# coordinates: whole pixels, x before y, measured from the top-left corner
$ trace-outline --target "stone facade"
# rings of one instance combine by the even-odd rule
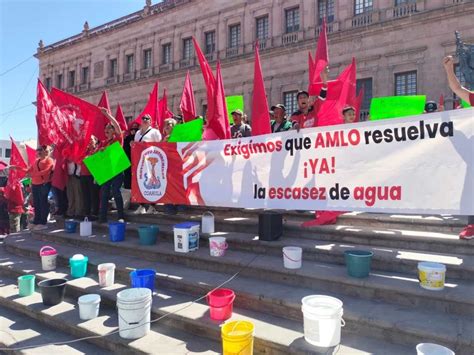
[[[177,111],[186,72],[190,70],[195,91],[197,108],[202,111],[206,98],[203,80],[192,49],[186,40],[195,35],[214,69],[217,58],[221,59],[226,95],[244,94],[246,111],[250,112],[253,77],[253,45],[259,33],[260,39],[262,67],[270,104],[282,102],[292,106],[293,92],[308,87],[308,51],[314,52],[319,32],[320,17],[329,15],[329,47],[331,78],[336,77],[351,60],[352,56],[356,57],[358,86],[364,85],[366,94],[365,109],[371,96],[387,96],[405,92],[423,94],[436,101],[441,94],[445,95],[448,109],[453,95],[449,90],[441,62],[444,56],[455,52],[454,30],[459,30],[465,42],[474,42],[474,0],[468,0],[261,0],[166,0],[153,6],[147,1],[143,10],[95,28],[89,28],[87,22],[80,34],[51,45],[40,45],[36,56],[39,60],[41,80],[48,86],[58,86],[91,102],[97,103],[103,90],[107,90],[114,111],[117,103],[121,103],[126,116],[133,117],[141,111],[156,79],[160,81],[160,92],[166,87],[170,109]]]

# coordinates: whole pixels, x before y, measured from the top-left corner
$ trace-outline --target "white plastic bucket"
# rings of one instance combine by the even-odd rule
[[[221,257],[225,255],[225,252],[228,247],[225,237],[210,237],[209,240],[210,251],[210,255],[214,257]]]
[[[101,299],[100,295],[96,294],[88,294],[82,296],[78,298],[79,310],[80,320],[88,320],[93,319],[97,317],[99,313]]]
[[[334,347],[340,343],[341,331],[341,327],[345,325],[343,318],[342,320],[343,310],[343,303],[338,299],[333,297],[322,295],[312,295],[302,298],[302,308],[304,319],[304,336],[306,341],[314,346],[323,347]]]
[[[446,267],[444,264],[429,262],[418,262],[418,269],[420,285],[422,287],[429,290],[443,290],[445,283]]]
[[[202,227],[202,233],[206,234],[210,234],[215,232],[214,216],[212,212],[208,211],[207,211],[203,213],[202,218],[202,223],[201,221]]]
[[[85,217],[84,221],[80,222],[80,236],[82,237],[86,237],[92,235],[92,222],[89,221],[87,217]]]
[[[48,271],[55,270],[56,268],[57,251],[52,247],[50,246],[44,246],[40,249],[40,253],[42,265],[42,270],[44,271]]]
[[[99,286],[104,287],[108,287],[113,285],[114,284],[114,280],[115,264],[111,263],[104,263],[98,265]]]
[[[290,246],[286,246],[288,247],[283,247],[283,259],[284,267],[288,269],[297,269],[301,268],[302,264],[302,248],[298,247]]]
[[[119,336],[125,339],[136,339],[145,336],[150,330],[150,321],[151,313],[152,295],[151,290],[147,288],[130,288],[122,291],[117,294],[117,303],[119,323]]]
[[[178,252],[186,253],[190,251],[196,251],[199,247],[199,230],[200,228],[199,223],[191,222],[185,222],[178,224],[174,225],[174,243],[175,251]]]
[[[455,355],[455,353],[451,350],[443,346],[431,343],[421,343],[416,346],[417,354],[418,355]]]

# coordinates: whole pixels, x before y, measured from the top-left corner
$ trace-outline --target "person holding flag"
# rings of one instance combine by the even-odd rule
[[[123,173],[120,173],[110,180],[104,183],[101,187],[101,199],[98,223],[107,223],[108,202],[111,191],[116,204],[119,222],[124,222],[124,207],[123,200],[120,189],[123,182]],[[118,141],[122,147],[123,143],[123,133],[116,119],[111,114],[108,108],[100,107],[101,112],[111,121],[105,125],[105,139],[100,142],[98,149],[101,150]]]

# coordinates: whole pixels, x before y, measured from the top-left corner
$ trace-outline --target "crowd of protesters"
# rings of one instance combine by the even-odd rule
[[[34,218],[28,228],[36,230],[46,229],[48,216],[50,211],[48,199],[52,180],[62,178],[64,189],[55,186],[52,190],[56,207],[54,213],[69,218],[97,220],[101,223],[107,222],[110,198],[113,197],[117,211],[118,221],[125,221],[125,210],[130,207],[131,184],[131,168],[126,170],[100,186],[96,183],[85,165],[66,160],[56,157],[56,164],[51,157],[51,147],[41,145],[37,150],[37,160],[24,171],[31,177],[34,212]],[[108,109],[100,108],[109,121],[105,127],[105,139],[99,142],[93,135],[87,149],[87,157],[116,142],[120,143],[129,159],[131,158],[131,148],[134,142],[167,142],[175,126],[183,121],[181,116],[165,119],[163,127],[152,128],[150,115],[144,115],[139,123],[133,122],[127,131],[123,132],[117,122]],[[298,131],[305,128],[318,126],[317,119],[318,109],[327,96],[328,67],[321,72],[322,87],[318,97],[311,97],[307,91],[299,91],[297,95],[298,110],[288,116],[285,105],[279,103],[272,106],[269,113],[272,134],[294,129]],[[28,204],[21,206],[12,206],[3,195],[3,190],[0,189],[0,234],[5,233],[8,229],[12,232],[20,231],[20,217],[25,214]],[[474,105],[474,93],[462,87],[454,74],[452,57],[445,57],[444,62],[450,88],[457,96]],[[231,112],[233,123],[231,127],[231,138],[237,138],[252,136],[252,129],[244,112],[240,108]],[[349,124],[356,121],[356,108],[348,106],[342,110],[343,122]],[[468,225],[460,234],[461,239],[470,239],[474,237],[474,216],[469,216]],[[134,214],[157,213],[153,203],[147,206],[142,204],[135,210]],[[434,112],[440,110],[434,102],[428,102],[425,107],[425,112]],[[166,205],[165,212],[175,214],[178,206]],[[335,223],[336,213],[328,213],[327,223]],[[10,168],[21,168],[14,166]]]

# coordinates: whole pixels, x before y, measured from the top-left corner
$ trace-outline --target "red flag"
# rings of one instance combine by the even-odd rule
[[[126,131],[127,129],[127,123],[121,107],[118,103],[115,117],[122,131]]]
[[[354,106],[355,110],[356,117],[355,118],[355,122],[359,122],[360,120],[360,114],[363,101],[364,97],[364,88],[362,87],[356,99],[356,102]]]
[[[203,136],[203,140],[227,139],[231,138],[230,128],[225,98],[225,94],[220,65],[218,61],[216,72],[216,81],[215,94],[213,98],[211,98],[213,104],[215,108],[213,116],[207,116],[207,123],[204,129]]]
[[[439,98],[439,105],[440,107],[444,107],[444,97],[442,93]]]
[[[251,117],[252,121],[252,134],[253,136],[271,133],[269,111],[265,88],[259,54],[258,40],[255,45],[254,79],[252,105],[252,113]]]
[[[309,87],[308,91],[311,95],[314,90],[311,86],[322,81],[320,75],[321,71],[325,69],[329,62],[328,55],[326,20],[324,17],[321,31],[318,39],[317,48],[314,60],[312,67],[312,69],[310,65],[309,71],[312,75],[309,82]],[[314,94],[317,95],[318,93]]]
[[[195,38],[193,36],[193,41],[195,50],[199,61],[206,87],[207,99],[207,109],[206,118],[214,117],[215,106],[215,102],[214,98],[216,90],[217,82],[216,84],[216,79],[213,74],[211,69]]]
[[[64,114],[59,108],[40,80],[38,80],[37,89],[37,113],[36,117],[38,132],[38,141],[39,145],[49,145],[53,144],[60,145],[64,143],[69,145],[75,143],[70,133],[73,128],[73,122],[70,116]]]
[[[51,96],[62,112],[72,124],[67,127],[64,130],[71,139],[73,143],[64,145],[63,154],[76,163],[80,163],[86,154],[86,147],[90,142],[90,138],[94,130],[96,122],[102,119],[103,115],[98,107],[75,96],[57,89],[53,87],[51,91]]]
[[[133,120],[129,122],[128,127],[131,127],[131,124],[135,122],[139,124],[141,123],[141,119],[143,115],[149,114],[152,118],[151,122],[153,127],[157,127],[162,128],[157,125],[160,121],[159,103],[158,94],[158,89],[159,87],[158,82],[156,82],[149,96],[149,99],[145,107],[141,113]]]
[[[0,171],[3,171],[8,165],[7,163],[0,159]]]
[[[35,162],[36,158],[36,150],[33,148],[26,144],[25,145],[28,160],[28,164],[31,165]]]
[[[166,88],[165,87],[162,98],[159,102],[160,116],[161,121],[159,125],[159,126],[162,130],[164,124],[164,120],[166,119],[174,116],[173,112],[172,112],[168,109]]]
[[[352,63],[341,73],[333,86],[333,91],[329,85],[328,88],[328,95],[326,100],[322,105],[318,115],[318,126],[325,126],[339,124],[343,123],[342,109],[348,104],[350,99],[355,91],[356,81],[356,65],[355,58],[353,58]],[[339,90],[335,89],[340,86]]]
[[[22,168],[22,169],[13,169],[13,168],[9,170],[8,183],[4,190],[5,197],[16,205],[23,205],[24,199],[23,200],[22,183],[19,181],[25,177],[26,173],[23,169],[27,169],[28,167],[22,155],[14,141],[10,136],[11,142],[11,148],[10,165],[15,166]]]
[[[196,118],[196,113],[194,93],[192,84],[189,71],[188,70],[186,77],[182,95],[180,104],[180,108],[182,113],[184,122],[192,120]]]
[[[101,141],[105,139],[105,127],[109,121],[106,116],[102,114],[99,119],[97,119],[94,123],[93,135],[95,136]],[[98,104],[97,107],[102,107],[106,108],[110,110],[110,106],[107,93],[106,91],[103,91],[102,95]]]

